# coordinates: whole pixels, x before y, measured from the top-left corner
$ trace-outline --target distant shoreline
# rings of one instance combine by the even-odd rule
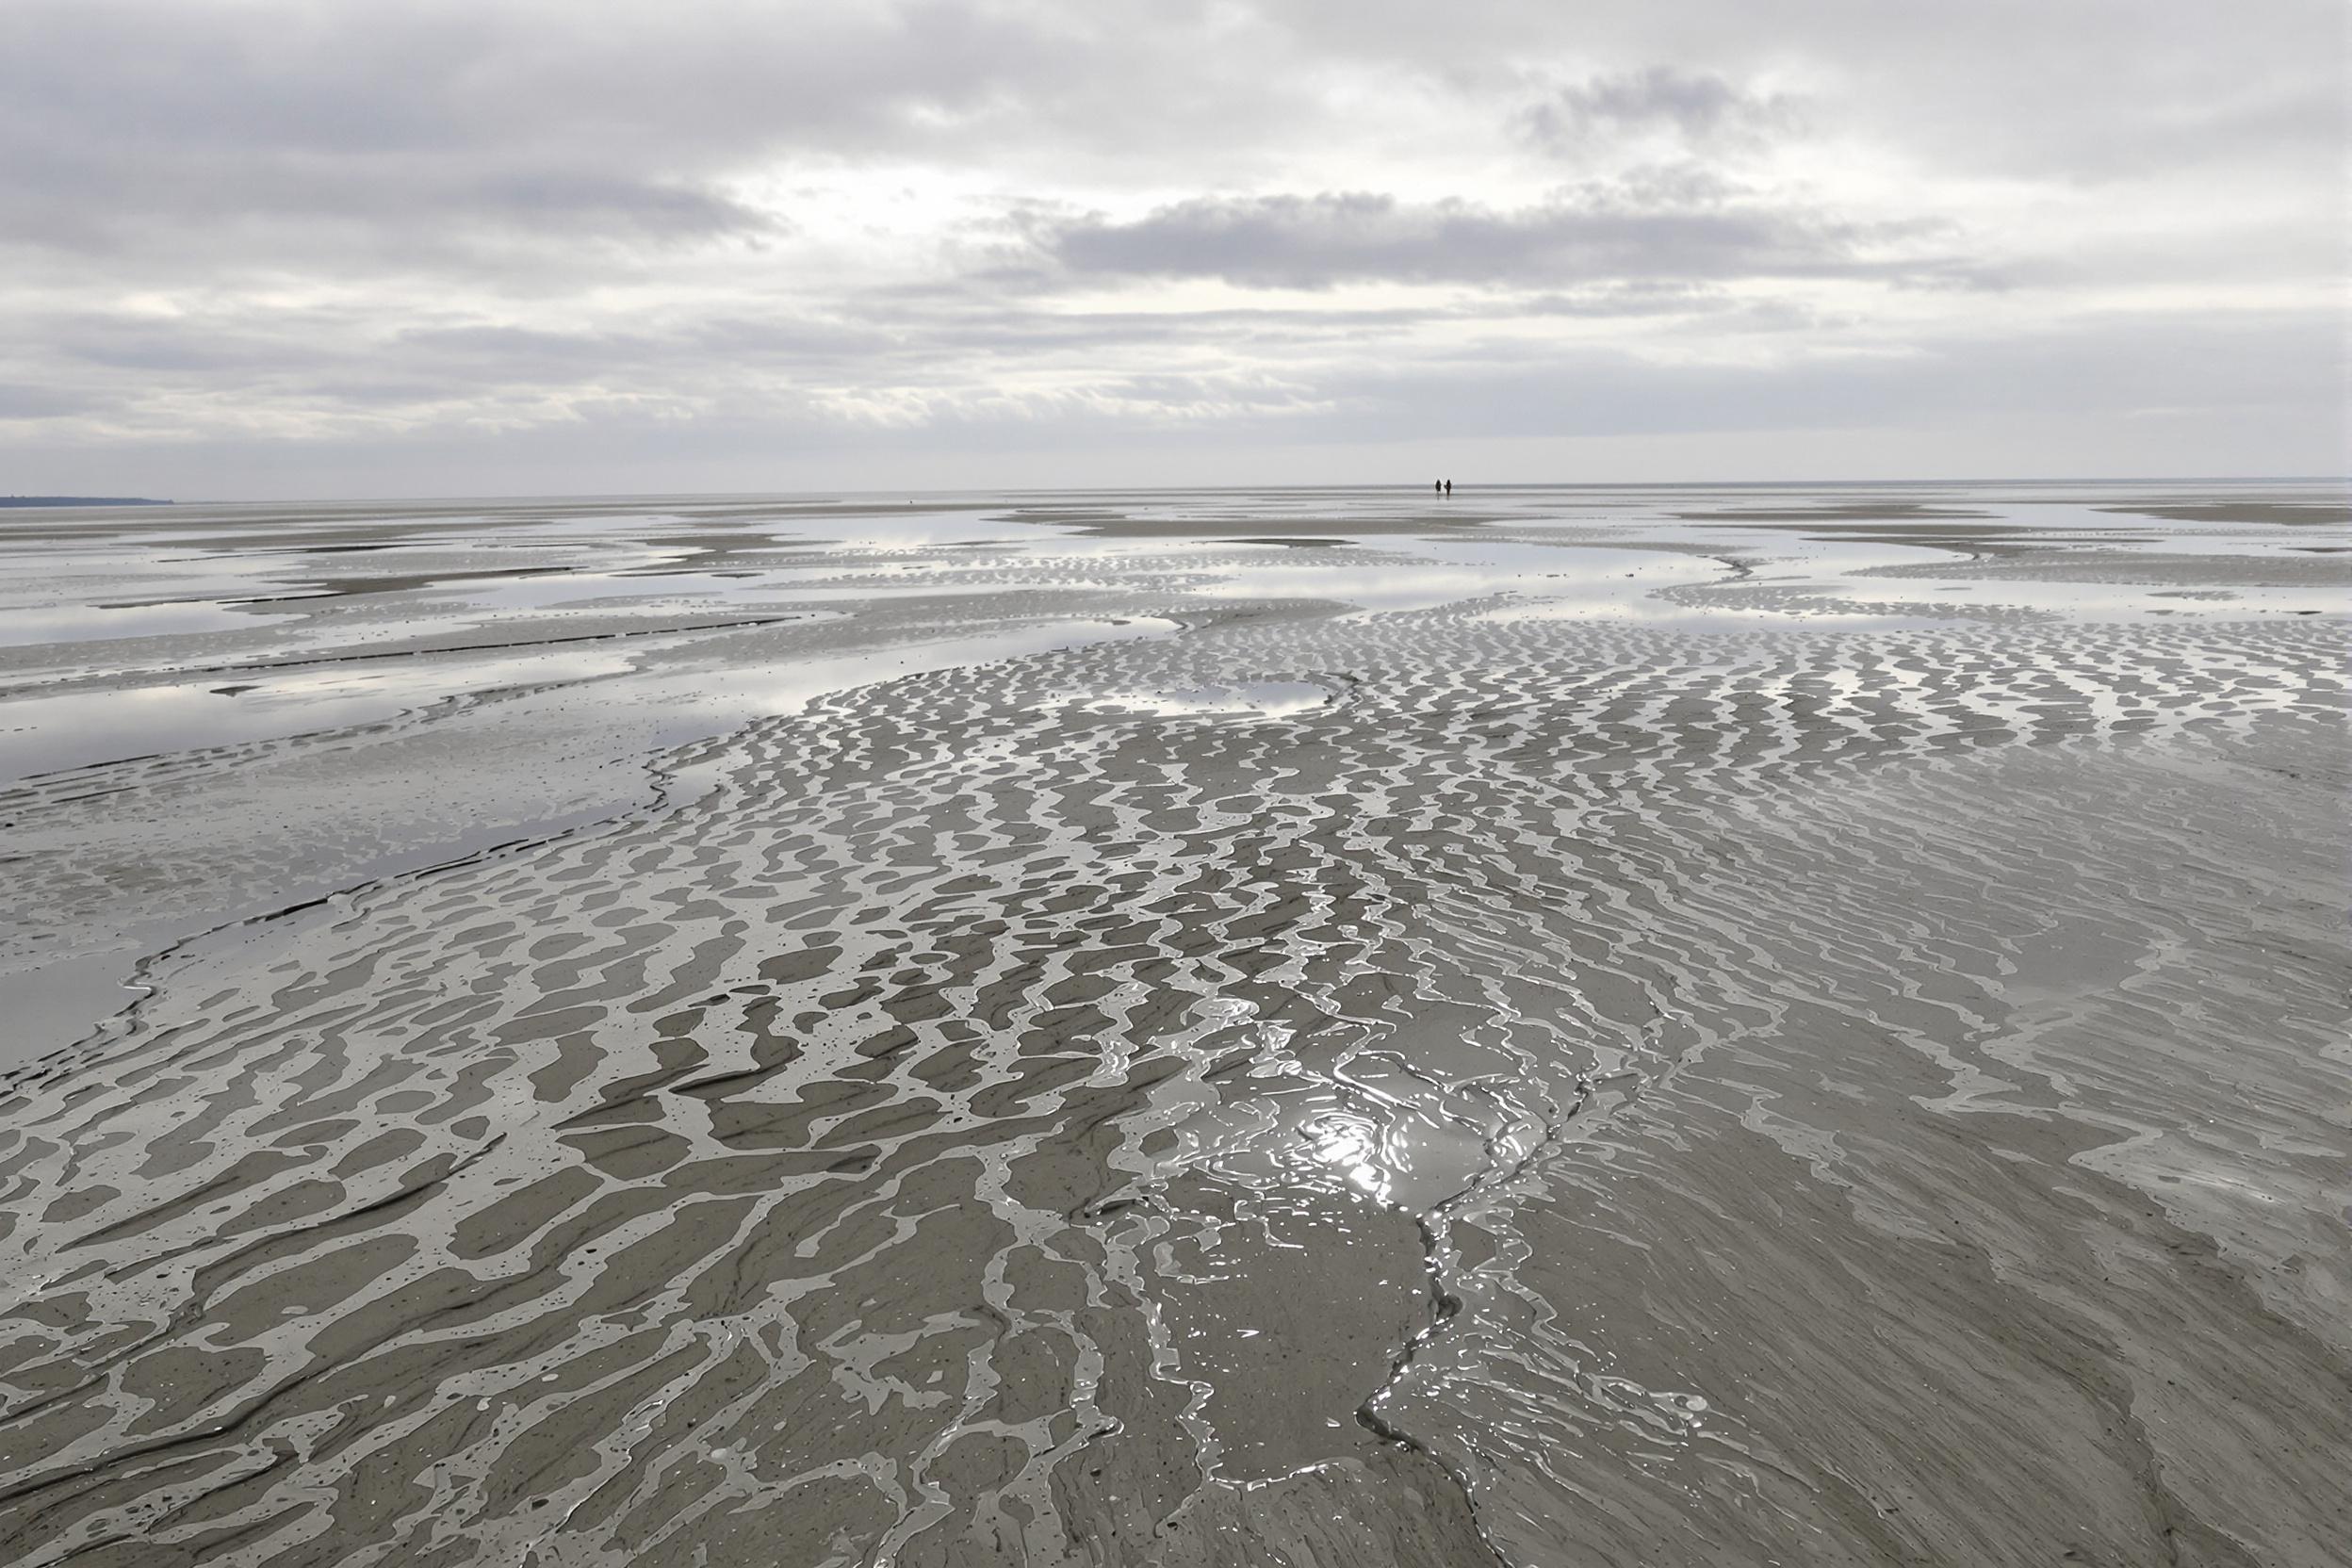
[[[172,500],[146,498],[58,496],[0,496],[0,508],[28,508],[90,506],[169,506],[174,504]]]

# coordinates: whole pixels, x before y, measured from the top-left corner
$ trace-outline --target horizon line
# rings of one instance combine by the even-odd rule
[[[115,498],[50,492],[38,498],[58,502],[53,509],[35,504],[14,508],[24,510],[152,506],[298,506],[330,504],[571,501],[790,499],[810,501],[882,496],[909,498],[975,494],[997,496],[1094,496],[1146,493],[1248,495],[1251,494],[1367,491],[1426,492],[1425,486],[1413,481],[1200,485],[1153,483],[1019,487],[972,485],[949,487],[862,489],[449,493],[286,497]],[[1851,480],[1559,481],[1472,482],[1472,488],[1486,492],[1560,490],[1610,491],[1862,488],[2005,485],[2114,485],[2311,484],[2352,486],[2352,473],[2330,475],[2217,475],[1924,478]],[[20,498],[0,495],[1,504]]]

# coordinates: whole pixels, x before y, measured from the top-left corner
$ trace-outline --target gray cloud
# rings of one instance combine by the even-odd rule
[[[0,420],[39,420],[57,418],[85,412],[94,406],[92,400],[54,388],[0,384]]]
[[[287,495],[351,488],[407,494],[784,488],[852,482],[812,477],[812,461],[877,487],[967,482],[1098,482],[1199,478],[1204,455],[1238,478],[1388,479],[1413,475],[1429,444],[1482,443],[1488,478],[1624,477],[1607,467],[1511,466],[1500,449],[1519,441],[1541,452],[1614,451],[1613,441],[1673,441],[1686,455],[1666,478],[1820,477],[1824,454],[1862,454],[1840,471],[1896,474],[1878,455],[1891,449],[1956,465],[1945,473],[2197,472],[2217,449],[2240,451],[2247,471],[2312,471],[2295,454],[2340,449],[2330,399],[2344,368],[2341,353],[2309,317],[2195,325],[2145,314],[2083,323],[2062,333],[1965,335],[1896,359],[1801,358],[1754,366],[1659,362],[1618,348],[1508,355],[1490,343],[1404,366],[1364,353],[1299,367],[1288,374],[1109,376],[1043,395],[944,403],[937,419],[912,424],[860,422],[789,391],[733,400],[714,416],[680,424],[657,402],[582,399],[566,420],[492,432],[457,423],[286,445],[235,433],[192,449],[161,435],[95,449],[135,489],[234,496],[255,466],[273,466]],[[1725,467],[1723,441],[1770,435],[1790,454],[1778,467]],[[17,489],[88,457],[51,438],[58,467],[18,466]]]
[[[1021,13],[942,3],[793,9],[726,6],[684,17],[651,11],[592,22],[569,5],[426,3],[323,12],[312,7],[111,0],[19,0],[0,53],[0,243],[124,259],[156,254],[181,275],[208,261],[324,264],[361,273],[467,259],[511,267],[517,239],[644,245],[775,232],[779,220],[729,195],[726,180],[766,158],[878,152],[969,135],[1062,53],[1057,30]]]
[[[1742,433],[1933,441],[2031,407],[2094,468],[2153,451],[2174,467],[2334,466],[2344,195],[2344,15],[2332,0],[2271,0],[2258,27],[2194,0],[1980,0],[1968,7],[1508,0],[1437,10],[1405,0],[1329,8],[1265,0],[889,0],[835,8],[493,0],[335,8],[300,0],[12,0],[0,33],[0,450],[17,490],[656,487],[757,482],[774,454],[880,484],[1005,450],[1152,456],[1186,443],[1379,452],[1407,440],[1678,440],[1697,467]]]
[[[1582,153],[1592,141],[1663,131],[1688,142],[1759,141],[1773,134],[1800,130],[1805,123],[1802,104],[1788,94],[1741,90],[1720,75],[1657,65],[1642,70],[1602,75],[1563,86],[1518,114],[1520,131],[1540,147],[1554,154]]]
[[[1511,356],[1499,344],[1407,371],[1359,366],[1347,378],[1361,401],[1350,424],[1392,439],[1511,435],[1690,434],[1827,428],[1863,433],[1963,424],[2002,416],[2064,417],[2096,407],[2141,420],[2163,415],[2225,419],[2247,414],[2299,422],[2295,436],[2307,442],[2326,423],[2345,366],[2341,348],[2313,339],[2310,317],[2284,315],[2196,325],[2142,314],[2078,324],[2060,332],[1953,336],[1900,356],[1796,356],[1744,365],[1680,364],[1599,349],[1569,354]]]
[[[1891,247],[1912,250],[1930,225],[1914,222],[1861,223],[1727,197],[1718,182],[1678,171],[1663,177],[1562,192],[1539,204],[1502,211],[1458,200],[1417,204],[1369,192],[1193,200],[1124,223],[1093,218],[1051,232],[1046,243],[1056,260],[1078,272],[1166,277],[1212,276],[1243,286],[1313,288],[1368,279],[1561,286],[1612,279],[1950,275],[1965,266],[1953,257],[1880,255]]]

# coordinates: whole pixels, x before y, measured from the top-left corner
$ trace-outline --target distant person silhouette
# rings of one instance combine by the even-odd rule
[[[1444,482],[1443,480],[1433,482],[1433,492],[1442,494],[1444,490]]]
[[[1450,497],[1453,487],[1450,480],[1443,481],[1443,492],[1446,496]]]

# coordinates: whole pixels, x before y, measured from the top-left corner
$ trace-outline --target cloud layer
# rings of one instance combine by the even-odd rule
[[[2333,4],[2273,0],[2258,25],[2183,0],[1954,8],[1496,3],[1467,8],[988,0],[807,8],[507,3],[351,7],[310,0],[16,0],[0,72],[0,490],[254,495],[901,486],[1068,475],[1086,482],[1196,478],[1205,452],[1252,481],[1411,480],[1458,451],[1494,479],[2165,472],[2340,471],[2344,17]]]

